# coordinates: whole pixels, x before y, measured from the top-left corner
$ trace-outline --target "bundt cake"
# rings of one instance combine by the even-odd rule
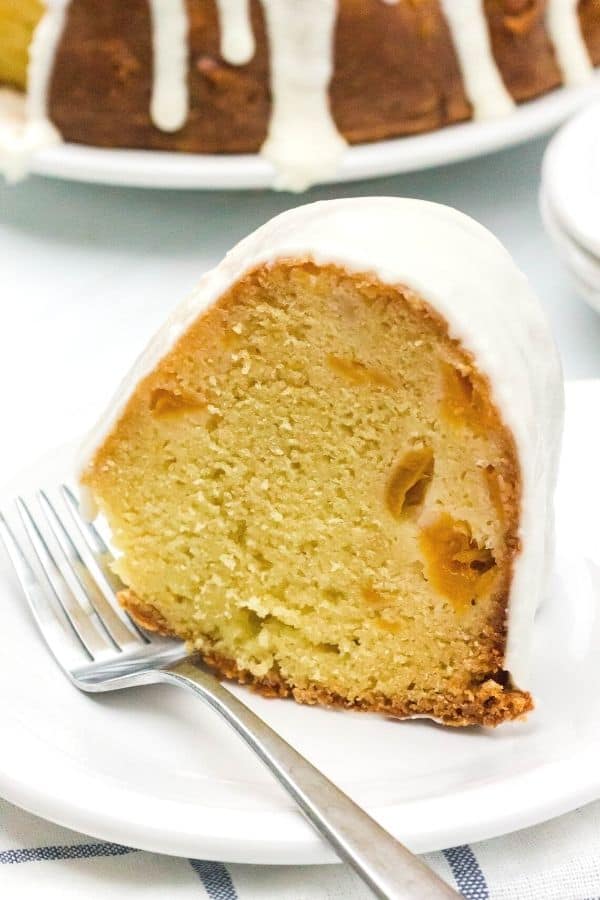
[[[106,147],[141,148],[207,153],[262,153],[276,165],[279,186],[298,190],[334,175],[346,143],[372,141],[434,129],[463,120],[506,115],[518,103],[563,84],[578,84],[591,76],[593,63],[600,63],[600,0],[300,0],[48,0],[42,16],[42,0],[0,0],[0,79],[28,90],[27,114],[34,131],[22,143],[23,154],[61,134],[68,141]],[[39,120],[51,119],[56,131],[39,127]]]
[[[143,354],[83,451],[78,471],[89,515],[104,514],[117,552],[116,570],[126,587],[120,601],[142,626],[186,639],[223,675],[299,701],[378,711],[397,717],[429,716],[451,725],[495,725],[531,710],[527,665],[532,624],[550,562],[553,488],[562,420],[562,379],[556,351],[539,305],[505,250],[484,228],[454,210],[420,201],[384,197],[314,203],[282,214],[241,242],[199,285]]]

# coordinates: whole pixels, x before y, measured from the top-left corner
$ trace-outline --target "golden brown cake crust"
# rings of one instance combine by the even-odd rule
[[[476,690],[464,692],[461,697],[454,694],[448,696],[438,695],[428,706],[421,703],[398,703],[377,695],[354,702],[348,700],[319,686],[313,686],[307,689],[293,688],[286,684],[276,672],[264,678],[257,678],[247,672],[241,672],[233,662],[209,653],[202,655],[203,662],[228,679],[247,684],[264,696],[271,697],[292,697],[297,702],[308,705],[318,705],[378,713],[400,719],[424,716],[433,718],[446,725],[457,727],[476,726],[494,727],[506,721],[522,717],[532,710],[533,703],[529,693],[504,688],[499,682],[491,678],[482,683]]]
[[[220,57],[218,17],[214,0],[187,0],[190,20],[190,115],[187,124],[175,134],[167,134],[154,127],[149,116],[152,71],[150,19],[147,0],[73,0],[54,72],[50,102],[51,116],[67,140],[94,145],[214,153],[258,152],[266,136],[270,114],[269,63],[264,21],[258,0],[252,0],[251,11],[257,51],[247,66],[229,66]],[[410,0],[390,5],[377,0],[341,0],[334,52],[335,68],[330,92],[333,117],[340,131],[352,144],[436,129],[471,117],[471,108],[464,89],[455,50],[438,0]],[[505,82],[516,101],[540,95],[560,84],[560,75],[544,22],[546,0],[485,0],[494,54]],[[582,0],[580,11],[582,26],[594,61],[600,61],[600,0]]]
[[[419,717],[430,717],[446,725],[457,727],[474,726],[494,727],[506,721],[520,718],[534,709],[530,693],[513,689],[508,686],[501,670],[481,683],[476,689],[465,691],[461,694],[438,695],[429,704],[392,701],[375,693],[370,697],[353,702],[318,685],[313,685],[308,688],[298,688],[286,682],[278,670],[272,670],[267,676],[257,677],[248,671],[240,669],[234,661],[208,650],[199,655],[203,662],[224,678],[249,686],[263,696],[273,698],[292,698],[298,703],[377,713],[400,719]],[[173,637],[160,613],[151,606],[140,601],[132,591],[127,590],[118,594],[121,604],[138,624],[146,630]]]

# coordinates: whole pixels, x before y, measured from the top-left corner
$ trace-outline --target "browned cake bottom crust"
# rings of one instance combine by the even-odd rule
[[[533,709],[533,701],[529,693],[511,689],[502,676],[489,677],[473,690],[466,690],[459,694],[438,694],[428,704],[398,701],[374,693],[368,697],[352,701],[317,684],[300,688],[288,683],[276,669],[259,678],[248,671],[240,669],[235,662],[210,651],[199,653],[202,662],[225,678],[248,686],[265,697],[274,698],[292,697],[297,702],[307,705],[315,705],[381,714],[398,719],[409,719],[415,717],[429,717],[446,725],[455,727],[474,726],[494,727],[506,721],[523,717]],[[124,590],[119,595],[120,603],[142,628],[168,636],[174,636],[157,610],[141,601],[131,590]]]

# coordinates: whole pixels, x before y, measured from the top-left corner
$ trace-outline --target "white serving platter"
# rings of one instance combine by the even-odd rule
[[[592,99],[600,97],[600,71],[583,87],[558,89],[543,97],[520,105],[510,116],[496,120],[468,122],[425,134],[350,147],[345,152],[335,182],[345,182],[398,173],[419,170],[481,155],[526,141],[551,130]],[[103,149],[66,143],[39,152],[31,161],[31,171],[37,174],[79,181],[150,188],[197,189],[251,189],[272,187],[275,173],[270,163],[258,155],[206,155],[151,151]]]

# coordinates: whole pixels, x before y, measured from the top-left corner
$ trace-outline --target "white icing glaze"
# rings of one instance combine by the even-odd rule
[[[523,490],[520,536],[523,548],[516,561],[509,605],[509,629],[505,665],[518,685],[527,686],[529,650],[534,616],[542,595],[551,558],[553,501],[563,410],[562,377],[557,352],[542,311],[528,283],[499,242],[482,226],[453,209],[417,200],[390,198],[362,198],[309,204],[281,214],[238,244],[217,267],[203,277],[194,293],[176,311],[136,363],[107,412],[82,449],[80,471],[84,469],[119,418],[136,385],[174,345],[191,323],[248,271],[261,264],[271,264],[280,259],[311,259],[317,264],[337,264],[352,272],[371,272],[386,284],[407,286],[425,298],[448,322],[450,333],[475,355],[479,369],[490,378],[493,396],[505,422],[514,434],[520,461]]]
[[[24,98],[14,90],[7,88],[0,88],[0,171],[9,183],[13,183],[22,179],[27,174],[30,160],[30,154],[35,148],[28,145],[25,141],[25,131],[26,123]]]
[[[268,136],[260,152],[275,164],[277,172],[275,187],[300,191],[317,181],[334,177],[346,143],[337,130],[331,115],[328,89],[333,67],[333,36],[338,0],[262,0],[270,42],[272,110]]]
[[[60,142],[60,134],[48,117],[48,103],[50,86],[56,52],[63,32],[69,0],[46,0],[47,8],[34,33],[30,47],[27,79],[28,87],[24,115],[20,122],[16,116],[10,115],[0,132],[0,159],[1,169],[8,181],[16,181],[26,175],[31,157],[35,152]]]
[[[188,25],[186,0],[149,0],[152,23],[153,55],[153,86],[150,113],[155,126],[166,132],[175,132],[182,128],[187,121],[189,97],[188,86]]]
[[[558,62],[565,84],[572,85],[580,85],[589,80],[593,71],[593,67],[581,29],[578,13],[579,0],[549,0],[546,15],[546,22],[555,50]]]
[[[492,54],[488,25],[482,0],[441,0],[441,5],[445,14],[454,42],[467,95],[473,107],[474,119],[483,119],[500,117],[509,114],[514,106],[514,102],[505,86]]]
[[[233,65],[242,65],[248,63],[253,57],[255,50],[255,44],[250,17],[249,0],[216,0],[219,16],[221,34],[220,41],[220,49],[221,55],[225,61]]]
[[[46,4],[47,8],[35,31],[29,51],[29,58],[27,78],[28,88],[26,107],[26,114],[29,122],[42,121],[48,121],[48,107],[49,89],[57,48],[64,29],[66,15],[70,0],[47,0]]]

